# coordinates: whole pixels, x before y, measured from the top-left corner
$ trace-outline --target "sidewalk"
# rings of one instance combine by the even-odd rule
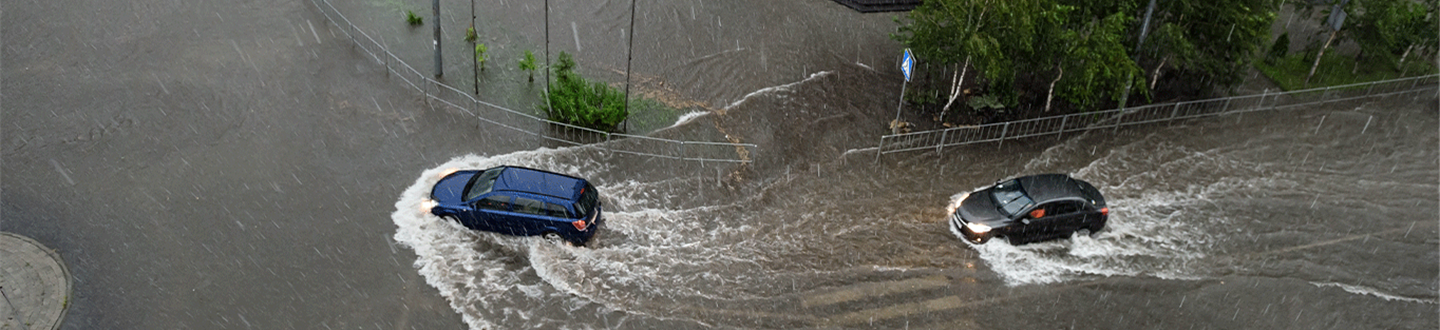
[[[6,232],[0,232],[0,294],[0,330],[45,330],[58,329],[67,311],[72,285],[71,276],[58,253],[47,248],[30,238]]]

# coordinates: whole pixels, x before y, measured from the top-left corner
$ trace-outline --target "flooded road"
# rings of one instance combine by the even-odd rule
[[[488,128],[452,111],[434,110],[356,49],[305,2],[20,4],[6,5],[3,86],[3,205],[0,230],[24,234],[60,250],[77,279],[66,328],[378,328],[1092,328],[1434,328],[1440,286],[1440,113],[1433,93],[1037,139],[878,157],[871,151],[893,115],[898,81],[889,15],[857,15],[829,1],[735,4],[678,1],[643,6],[637,21],[636,66],[643,88],[667,93],[705,113],[655,134],[737,140],[758,145],[748,165],[686,162],[609,153],[604,145],[538,150],[533,136]],[[420,212],[416,204],[441,169],[517,164],[588,177],[600,188],[609,219],[592,247],[580,248],[463,230]],[[1099,186],[1114,210],[1108,227],[1097,236],[1015,247],[997,241],[971,247],[948,232],[944,211],[953,196],[1008,177],[1045,172],[1068,173]],[[553,5],[552,47],[575,51],[585,73],[601,77],[623,66],[621,29],[628,28],[626,1]],[[540,46],[539,4],[507,1],[487,17],[498,65],[481,95],[518,109],[528,107],[523,74],[509,65],[517,52]],[[419,64],[428,63],[428,39],[414,37],[391,7],[425,9],[428,3],[348,2],[335,5]],[[463,89],[467,62],[451,61],[445,78]],[[441,19],[458,49],[463,17]]]
[[[1436,321],[1437,230],[1436,111],[1433,95],[1328,105],[1320,109],[1280,110],[1118,131],[1098,131],[1070,137],[974,146],[932,154],[883,156],[845,151],[866,145],[843,130],[806,129],[777,123],[865,120],[866,100],[845,97],[854,80],[870,79],[862,69],[825,72],[805,81],[754,95],[711,120],[681,129],[726,129],[749,140],[790,142],[761,143],[757,164],[716,170],[659,170],[643,161],[605,155],[601,147],[533,151],[492,157],[464,156],[426,171],[396,204],[397,241],[416,248],[421,273],[466,316],[472,328],[575,325],[721,327],[1032,328],[1211,327],[1318,328],[1374,326],[1423,329]],[[589,248],[562,247],[537,240],[470,232],[415,210],[440,169],[517,164],[579,174],[597,182],[610,213],[605,234]],[[1048,172],[1068,173],[1098,185],[1114,210],[1109,227],[1098,235],[1017,247],[998,241],[972,247],[953,236],[946,227],[944,209],[953,196],[1007,177]]]

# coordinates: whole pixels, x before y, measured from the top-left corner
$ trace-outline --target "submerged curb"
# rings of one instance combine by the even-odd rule
[[[21,329],[27,330],[50,329],[59,329],[68,310],[69,300],[72,294],[73,279],[61,256],[55,251],[28,237],[6,232],[0,232],[0,291],[3,295],[0,300],[0,330]]]

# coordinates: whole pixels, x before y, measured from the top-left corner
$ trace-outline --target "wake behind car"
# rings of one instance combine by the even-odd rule
[[[422,201],[421,209],[440,217],[454,221],[470,229],[520,236],[541,235],[550,240],[563,239],[577,246],[584,246],[596,233],[599,223],[603,221],[601,206],[596,189],[584,179],[546,171],[521,167],[501,166],[483,170],[465,170],[451,169],[441,173],[441,178],[434,187],[429,199]]]
[[[949,227],[956,235],[976,244],[982,244],[994,237],[1005,237],[1011,244],[1016,245],[1045,240],[1068,237],[1074,233],[1091,234],[1103,229],[1108,219],[1109,210],[1101,193],[1090,183],[1061,174],[1043,174],[1016,178],[1004,181],[961,197],[952,211]]]

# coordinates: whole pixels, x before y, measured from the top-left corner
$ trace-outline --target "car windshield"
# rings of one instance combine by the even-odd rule
[[[464,200],[468,201],[476,198],[484,194],[492,191],[496,179],[504,169],[502,168],[493,168],[474,176],[471,181],[467,186],[464,196]]]
[[[1033,200],[1028,197],[1017,180],[1011,180],[998,184],[994,187],[993,194],[996,203],[1007,216],[1012,216],[1027,207],[1033,204]]]

